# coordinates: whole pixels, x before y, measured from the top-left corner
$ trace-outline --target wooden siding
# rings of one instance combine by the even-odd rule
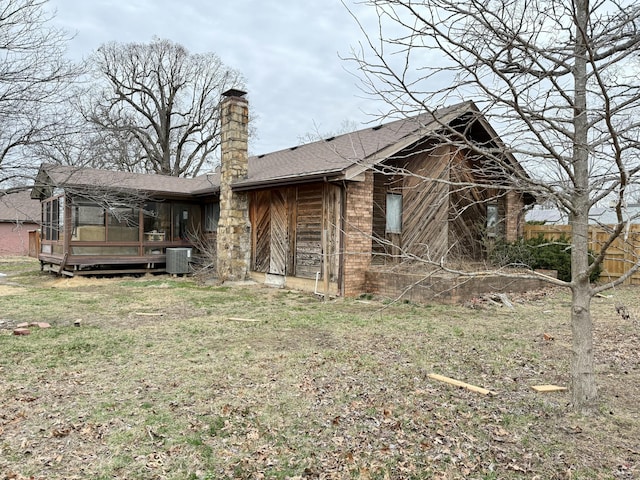
[[[296,233],[295,274],[298,276],[309,278],[315,277],[316,272],[322,271],[322,267],[323,191],[322,187],[300,187],[298,191]]]
[[[252,241],[252,270],[260,272],[308,278],[315,278],[317,272],[323,272],[323,257],[322,232],[326,229],[329,233],[328,253],[330,280],[337,282],[339,271],[340,227],[341,209],[340,188],[335,185],[320,183],[311,185],[253,192],[250,197],[251,205]]]
[[[483,241],[486,228],[487,201],[493,197],[498,205],[499,218],[503,219],[505,215],[504,200],[496,197],[497,193],[476,187],[454,186],[474,183],[472,167],[462,153],[458,152],[451,171],[451,178],[452,184],[450,198],[451,203],[449,240],[450,252],[454,257],[481,260],[484,254]],[[496,227],[498,236],[502,236],[505,222],[500,222]]]
[[[388,186],[388,176],[382,173],[375,173],[373,181],[373,211],[372,230],[373,238],[372,247],[375,261],[383,259],[392,252],[387,246],[386,237],[386,198]]]
[[[373,189],[373,226],[372,224],[374,263],[396,261],[402,253],[424,258],[436,259],[445,254],[448,247],[449,187],[449,151],[447,146],[428,150],[423,147],[407,161],[390,165],[390,172],[397,168],[405,169],[406,174],[395,174],[375,173]],[[402,235],[386,232],[386,193],[402,193]]]
[[[445,145],[436,147],[426,146],[414,149],[415,154],[406,153],[407,160],[395,162],[389,165],[389,174],[378,172],[374,173],[373,196],[373,222],[372,227],[374,263],[378,264],[399,261],[398,256],[412,256],[437,262],[445,255],[453,258],[479,260],[485,256],[484,241],[486,233],[486,220],[487,204],[492,201],[498,204],[499,222],[495,230],[498,236],[505,236],[507,223],[505,219],[507,215],[517,215],[515,202],[507,212],[507,197],[505,193],[493,188],[482,188],[467,186],[476,183],[475,175],[481,173],[479,164],[473,164],[467,157],[468,152],[452,151],[451,147]],[[402,193],[402,235],[386,232],[386,193]],[[511,219],[510,233],[517,233],[517,216]],[[403,169],[403,174],[397,174],[397,168]]]
[[[289,250],[288,245],[289,236],[288,217],[287,192],[280,190],[273,190],[271,193],[271,201],[270,206],[271,212],[270,227],[270,252],[269,273],[281,275],[287,274],[286,268]]]
[[[449,189],[448,185],[450,157],[448,147],[439,147],[431,151],[418,154],[414,159],[411,171],[416,174],[405,177],[403,188],[403,214],[402,245],[404,250],[412,255],[437,261],[447,252],[448,246]]]
[[[253,253],[252,258],[253,262],[252,269],[259,272],[267,272],[269,267],[271,242],[270,238],[271,226],[270,205],[271,191],[260,191],[258,192],[253,192],[250,197],[250,219],[252,226],[252,246]]]
[[[331,184],[325,184],[325,189],[323,207],[324,227],[328,232],[328,236],[329,242],[328,246],[327,258],[329,262],[329,278],[331,282],[337,282],[340,276],[340,257],[341,243],[342,221],[342,191],[339,186]]]
[[[601,281],[607,281],[616,280],[629,271],[632,266],[640,260],[640,225],[635,224],[630,226],[627,233],[623,232],[608,249],[602,266]],[[563,235],[571,239],[571,227],[567,225],[533,225],[527,224],[524,228],[524,238],[529,239],[541,235],[550,240],[558,239]],[[610,236],[606,227],[590,226],[589,231],[589,249],[597,254]],[[625,284],[640,285],[640,272],[636,272],[623,283]]]

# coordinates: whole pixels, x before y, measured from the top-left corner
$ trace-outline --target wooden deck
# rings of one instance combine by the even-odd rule
[[[166,271],[166,255],[132,256],[92,256],[78,255],[66,257],[55,255],[40,254],[38,258],[41,262],[42,270],[68,276],[85,275],[126,274],[149,273],[160,273]]]

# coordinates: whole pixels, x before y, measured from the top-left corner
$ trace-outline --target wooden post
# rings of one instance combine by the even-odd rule
[[[322,239],[323,263],[323,280],[324,300],[325,302],[329,301],[329,255],[328,251],[329,245],[328,230],[324,228]]]

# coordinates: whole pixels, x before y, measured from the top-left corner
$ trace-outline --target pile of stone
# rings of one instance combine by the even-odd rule
[[[29,335],[31,332],[29,328],[37,327],[42,329],[51,328],[51,324],[44,322],[25,322],[17,325],[13,331],[13,335],[19,335],[23,336],[25,335]]]

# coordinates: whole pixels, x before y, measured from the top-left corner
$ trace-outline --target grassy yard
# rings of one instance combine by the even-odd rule
[[[0,479],[425,479],[530,479],[640,478],[640,297],[638,289],[620,288],[593,302],[600,408],[596,416],[586,417],[571,413],[568,392],[539,394],[530,387],[539,384],[567,385],[570,350],[569,296],[557,289],[513,297],[514,309],[493,305],[445,306],[348,299],[322,303],[309,294],[254,286],[209,288],[188,279],[159,276],[108,278],[58,278],[39,273],[37,262],[0,260],[0,326]],[[486,396],[429,379],[429,373],[438,373],[490,389],[496,394]],[[31,328],[30,336],[12,336],[13,327],[22,322],[49,322],[51,329]]]

